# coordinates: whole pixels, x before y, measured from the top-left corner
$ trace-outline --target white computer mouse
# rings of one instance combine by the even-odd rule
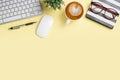
[[[37,30],[37,35],[41,37],[42,38],[46,37],[47,36],[52,25],[54,20],[53,21],[53,17],[48,15],[47,15],[43,16],[43,18],[41,20]]]

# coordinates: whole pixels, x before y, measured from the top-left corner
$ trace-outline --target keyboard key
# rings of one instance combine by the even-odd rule
[[[0,20],[0,24],[3,23],[3,20]]]
[[[26,14],[22,14],[22,17],[25,18],[28,16]]]
[[[2,16],[0,16],[0,19],[2,19]]]
[[[18,20],[22,18],[21,15],[16,15],[18,16],[15,16],[3,19],[5,23],[6,22]]]

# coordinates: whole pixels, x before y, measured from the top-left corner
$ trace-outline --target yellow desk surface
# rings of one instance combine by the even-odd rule
[[[120,23],[120,17],[118,20],[113,30],[112,30],[101,25],[86,18],[85,16],[88,8],[90,4],[91,0],[75,0],[80,2],[84,7],[85,11],[83,16],[80,20],[72,22],[70,25],[65,25],[65,21],[66,19],[64,13],[64,6],[62,10],[56,10],[58,11],[51,10],[43,6],[44,12],[45,13],[39,16],[14,22],[2,25],[0,25],[0,80],[120,80]],[[43,39],[39,38],[35,33],[37,27],[42,16],[46,15],[44,14],[48,14],[54,17],[54,23],[47,37]],[[38,23],[31,26],[25,27],[22,28],[17,30],[11,31],[8,30],[9,27],[25,23],[32,21],[37,21]],[[66,4],[74,0],[64,0]]]

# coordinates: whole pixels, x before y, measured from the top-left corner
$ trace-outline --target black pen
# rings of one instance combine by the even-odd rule
[[[8,28],[10,29],[8,30],[13,30],[18,29],[24,26],[28,26],[33,24],[37,22],[31,22],[29,23],[28,23],[16,26]]]

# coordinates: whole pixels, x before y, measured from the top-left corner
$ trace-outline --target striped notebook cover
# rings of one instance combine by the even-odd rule
[[[103,10],[99,13],[97,13],[97,14],[91,11],[89,7],[88,13],[87,11],[86,17],[101,24],[107,26],[107,27],[112,29],[114,26],[117,20],[118,16],[117,16],[113,19],[110,20],[110,19],[105,18],[103,14],[105,13],[105,10]],[[120,11],[120,0],[92,0],[92,2],[97,2],[101,4],[105,7],[107,8],[111,8],[117,11],[119,15]],[[90,8],[92,5],[91,3],[91,5]]]

